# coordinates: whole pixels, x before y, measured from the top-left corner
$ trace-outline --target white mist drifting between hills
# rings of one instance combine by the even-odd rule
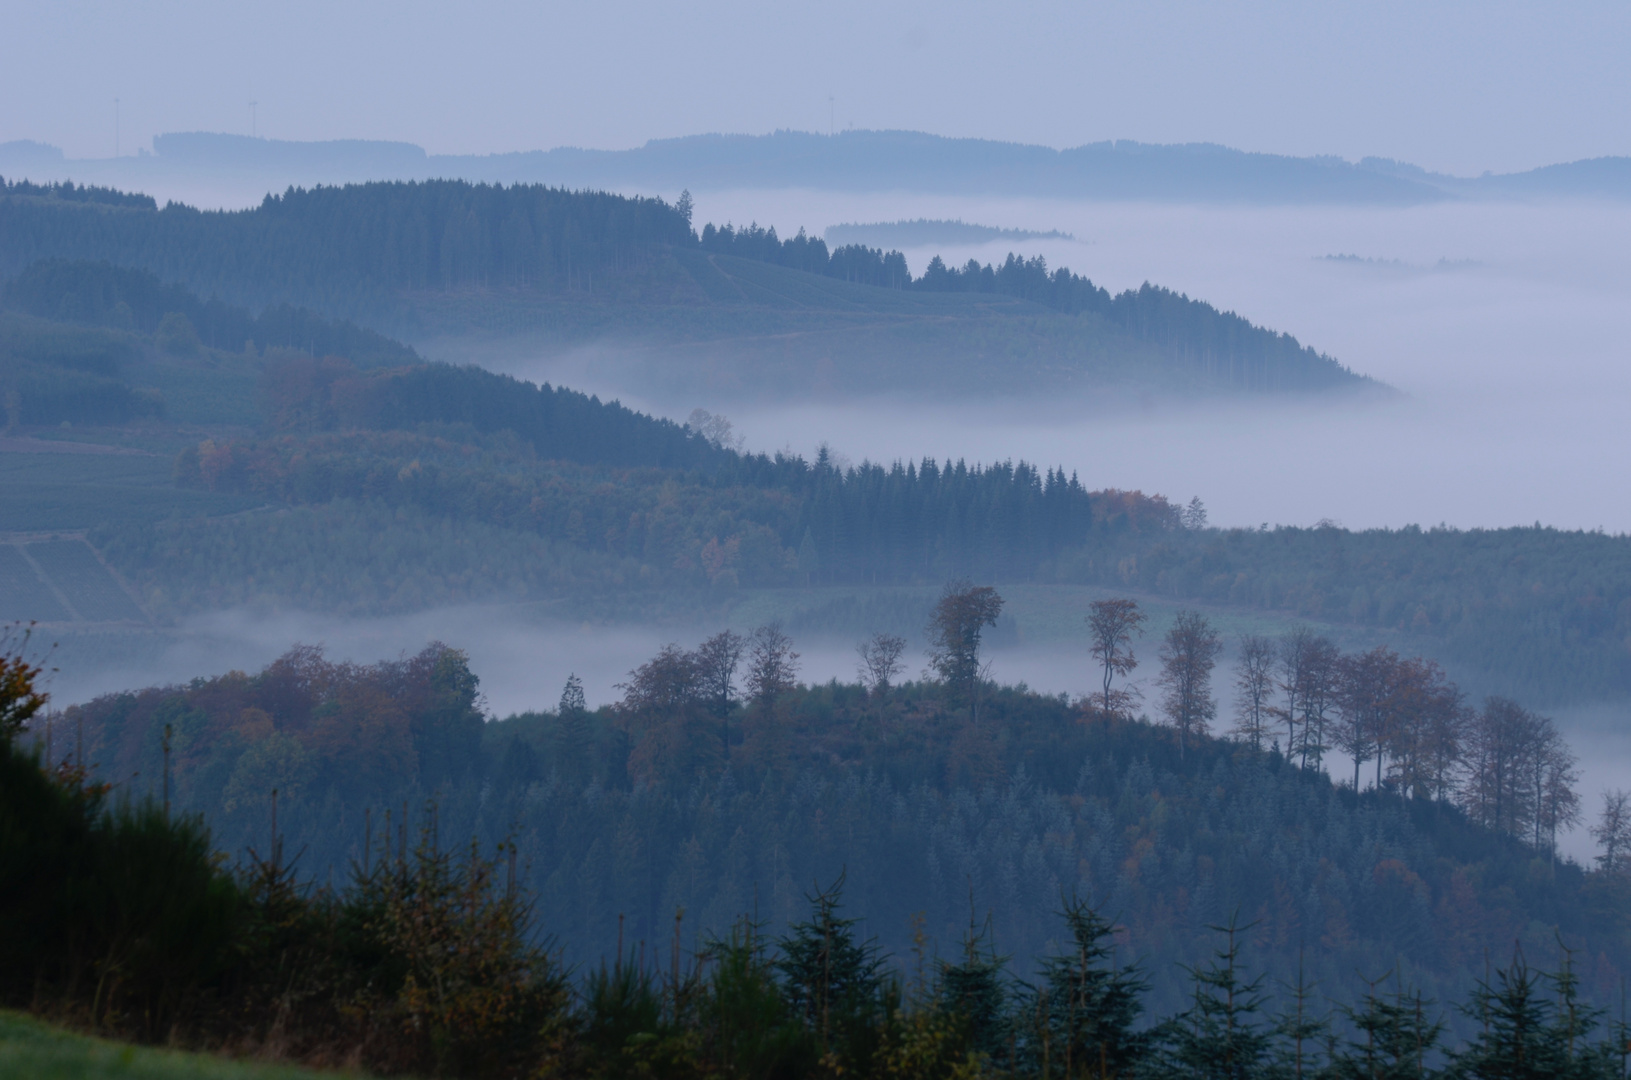
[[[822,192],[748,191],[698,194],[696,221],[773,224],[783,236],[836,223],[938,218],[1073,234],[1077,239],[907,251],[914,273],[938,252],[950,263],[1000,261],[1011,249],[1084,274],[1113,291],[1158,283],[1285,333],[1403,391],[1398,401],[1354,403],[1285,399],[1184,405],[1150,399],[1138,404],[1051,401],[1048,387],[1017,388],[1014,401],[739,404],[644,397],[623,387],[583,386],[680,420],[697,406],[727,413],[753,450],[789,449],[809,456],[824,441],[852,461],[960,457],[973,461],[1019,459],[1074,469],[1089,487],[1132,488],[1206,502],[1213,525],[1310,524],[1329,518],[1353,528],[1446,524],[1462,528],[1544,524],[1562,528],[1631,531],[1623,473],[1631,448],[1631,205],[1598,203],[1469,203],[1410,208],[1173,206],[976,199],[893,193],[859,196]],[[1603,788],[1631,786],[1631,717],[1618,705],[1553,711],[1581,758],[1583,811],[1594,815]],[[999,676],[1052,692],[1081,692],[1084,681],[1071,649],[998,654]],[[586,367],[568,361],[510,361],[505,371],[572,384]],[[1589,837],[1578,829],[1564,840],[1564,851],[1582,860],[1592,853]],[[1346,776],[1350,763],[1332,761],[1333,776]]]
[[[139,651],[98,662],[75,649],[63,657],[49,687],[58,708],[103,694],[147,686],[172,685],[237,670],[257,672],[295,643],[321,644],[330,660],[369,663],[410,655],[436,639],[466,651],[480,683],[485,711],[495,719],[530,710],[552,710],[570,673],[582,677],[591,706],[615,702],[621,695],[615,685],[669,641],[688,648],[722,627],[713,624],[678,627],[576,625],[537,615],[526,607],[472,605],[391,617],[355,618],[299,613],[267,615],[234,610],[193,617],[164,635],[147,637]],[[1622,705],[1552,711],[1581,761],[1581,792],[1588,817],[1596,812],[1602,790],[1631,785],[1631,734]],[[1044,639],[989,650],[993,678],[1003,684],[1025,683],[1034,690],[1077,698],[1095,688],[1096,674],[1082,639]],[[799,636],[801,682],[854,681],[857,662],[852,643],[839,636]],[[1155,716],[1160,692],[1154,684],[1159,642],[1148,638],[1135,646],[1142,663],[1131,684],[1143,694],[1143,709]],[[1215,733],[1225,734],[1234,721],[1232,646],[1213,676],[1219,710]],[[1584,862],[1595,852],[1584,828],[1561,837],[1562,853]],[[1352,777],[1351,761],[1332,753],[1325,766],[1337,781]],[[918,676],[927,659],[917,650],[908,653],[908,677]]]
[[[853,461],[961,457],[977,462],[1016,458],[1074,469],[1089,487],[1137,488],[1183,500],[1199,494],[1217,525],[1310,524],[1326,517],[1355,528],[1443,523],[1464,527],[1544,523],[1566,528],[1631,529],[1622,473],[1631,445],[1631,205],[1475,204],[1406,209],[1197,207],[1016,202],[893,194],[854,196],[801,192],[699,194],[696,220],[772,223],[784,234],[841,222],[931,217],[1072,233],[1080,240],[1027,242],[1017,250],[1073,269],[1116,291],[1151,280],[1286,333],[1404,391],[1403,400],[1355,406],[1292,399],[1184,407],[1153,400],[1134,408],[1051,401],[1041,386],[1030,400],[759,405],[645,398],[621,388],[583,384],[577,361],[512,359],[503,370],[620,396],[626,403],[680,419],[699,406],[727,413],[752,449],[812,452],[824,440]],[[58,677],[58,702],[81,701],[95,693],[262,666],[297,641],[327,643],[333,657],[367,662],[416,651],[435,638],[469,651],[494,714],[554,706],[567,673],[578,672],[596,703],[616,700],[615,683],[669,639],[690,645],[714,628],[578,627],[493,608],[456,608],[386,619],[226,613],[192,619],[153,654],[132,662],[113,660]],[[1624,707],[1556,711],[1581,758],[1587,814],[1604,787],[1631,786],[1631,732]],[[1059,642],[996,651],[994,676],[1049,692],[1081,693],[1092,684],[1078,646]],[[846,641],[800,641],[806,681],[853,678],[854,658]],[[949,262],[1001,260],[1009,244],[943,250]],[[1563,846],[1578,859],[1590,856],[1590,840],[1578,829]],[[907,252],[916,273],[934,252]],[[1227,673],[1219,672],[1220,698],[1229,701]],[[1374,262],[1330,262],[1339,253]]]
[[[1405,392],[1399,401],[1358,405],[1285,399],[1191,405],[1160,401],[1060,402],[1044,386],[1015,388],[1017,401],[744,404],[646,397],[626,386],[584,386],[681,420],[696,406],[727,413],[752,449],[812,452],[824,440],[852,461],[958,457],[984,461],[1017,458],[1075,469],[1089,487],[1137,488],[1183,501],[1199,494],[1217,525],[1308,524],[1327,518],[1355,528],[1415,524],[1487,527],[1535,523],[1618,532],[1631,530],[1631,501],[1620,495],[1619,464],[1631,457],[1631,260],[1631,205],[1479,203],[1398,209],[1327,207],[1244,208],[978,200],[903,193],[857,196],[820,192],[755,191],[698,195],[696,220],[772,223],[784,235],[841,222],[930,217],[1071,233],[1079,239],[938,249],[949,261],[1000,261],[1009,250],[1045,257],[1117,292],[1149,280],[1281,331]],[[515,359],[502,366],[519,375],[581,384],[582,364]],[[913,249],[907,257],[917,273],[937,250]],[[1371,262],[1329,261],[1326,255],[1354,255]]]

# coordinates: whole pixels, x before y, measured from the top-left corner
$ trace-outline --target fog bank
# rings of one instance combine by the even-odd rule
[[[371,663],[413,654],[435,640],[466,651],[480,683],[486,712],[494,719],[529,710],[554,710],[566,678],[575,672],[583,681],[590,707],[613,703],[622,696],[616,685],[667,642],[691,648],[720,625],[673,627],[574,624],[543,616],[525,606],[472,606],[429,611],[405,617],[363,619],[296,613],[268,616],[236,611],[196,617],[163,634],[66,642],[48,662],[61,670],[50,681],[54,707],[61,708],[102,694],[219,675],[235,669],[256,672],[296,643],[323,644],[329,659]],[[1011,630],[987,651],[993,680],[1077,699],[1095,689],[1098,676],[1081,633],[1069,626],[1047,629],[1027,619],[1028,640],[1016,641]],[[1628,707],[1622,703],[1552,711],[1579,759],[1582,808],[1587,824],[1596,817],[1604,789],[1631,786],[1631,725],[1626,724]],[[841,632],[796,636],[801,682],[856,681],[856,658],[852,640]],[[1133,646],[1141,666],[1125,684],[1142,695],[1141,711],[1157,717],[1160,693],[1156,684],[1161,615],[1157,612],[1150,632]],[[1236,721],[1232,636],[1225,635],[1230,644],[1213,676],[1213,689],[1220,706],[1213,734],[1225,735]],[[1583,826],[1561,837],[1561,853],[1584,862],[1595,854],[1594,843]],[[1352,762],[1335,750],[1327,755],[1326,769],[1338,782],[1352,777]],[[919,677],[927,663],[919,643],[907,652],[905,678]],[[1371,785],[1367,768],[1361,786]]]
[[[1046,386],[1015,388],[1038,396],[1024,403],[982,400],[948,406],[909,401],[762,405],[650,397],[638,386],[596,380],[582,357],[510,357],[493,366],[606,393],[681,420],[698,405],[728,414],[753,450],[813,452],[824,440],[853,461],[956,457],[986,461],[1017,458],[1074,469],[1090,487],[1140,488],[1184,501],[1199,494],[1217,525],[1310,524],[1327,518],[1355,528],[1413,524],[1488,527],[1541,523],[1567,528],[1631,531],[1631,502],[1616,498],[1619,462],[1631,458],[1631,371],[1625,344],[1631,337],[1631,207],[1602,204],[1464,204],[1400,210],[1187,207],[933,198],[906,193],[854,197],[818,192],[738,192],[699,195],[696,220],[773,223],[783,235],[838,223],[930,217],[1073,234],[1077,238],[907,252],[915,274],[938,252],[951,261],[999,261],[1011,250],[1067,267],[1116,292],[1153,281],[1285,333],[1403,391],[1399,401],[1354,405],[1281,398],[1190,405],[1118,394],[1099,401],[1057,401]]]

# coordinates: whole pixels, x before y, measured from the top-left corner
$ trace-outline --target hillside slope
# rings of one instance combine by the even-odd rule
[[[0,460],[0,491],[8,511],[0,546],[0,616],[67,625],[78,606],[50,590],[104,590],[106,582],[29,566],[35,546],[59,532],[86,538],[160,624],[222,607],[300,608],[365,615],[402,614],[452,602],[566,602],[636,616],[682,607],[730,610],[740,590],[933,586],[959,574],[996,582],[1139,590],[1146,595],[1349,625],[1358,634],[1409,634],[1475,686],[1553,704],[1615,700],[1631,689],[1624,639],[1631,630],[1631,539],[1539,529],[1476,531],[1217,530],[1191,527],[1165,499],[1103,489],[1109,477],[1077,478],[1038,462],[901,461],[840,468],[831,461],[737,453],[725,438],[558,386],[540,386],[474,367],[422,362],[406,347],[358,327],[287,307],[256,315],[106,264],[49,262],[28,269],[0,297],[24,310],[0,310],[0,384],[18,440]],[[925,388],[947,381],[920,327],[936,327],[941,340],[977,335],[982,310],[1009,325],[1061,326],[1110,352],[1117,325],[1091,312],[1075,315],[1019,294],[877,288],[744,256],[690,249],[662,255],[720,294],[758,291],[772,300],[737,307],[668,305],[692,319],[665,324],[677,345],[628,347],[649,387],[664,385],[665,362],[688,351],[712,379],[771,380],[781,369],[840,386],[882,383],[862,352],[833,347],[868,333],[899,335],[898,369]],[[528,293],[503,310],[545,326],[552,311],[581,320],[553,340],[608,331],[621,307]],[[425,307],[491,304],[493,292],[448,293]],[[713,336],[712,316],[738,318],[739,342]],[[1086,375],[1053,370],[1055,385]],[[1294,362],[1295,342],[1277,344]]]
[[[592,964],[625,940],[667,941],[681,907],[687,939],[723,932],[745,911],[775,927],[798,919],[812,884],[846,879],[846,908],[897,957],[910,956],[914,916],[944,956],[987,914],[1002,952],[1023,959],[1050,951],[1062,895],[1086,898],[1123,927],[1119,944],[1154,976],[1153,1008],[1180,1009],[1185,987],[1174,962],[1196,963],[1214,946],[1210,927],[1237,913],[1252,927],[1253,967],[1289,981],[1302,955],[1327,993],[1340,999],[1358,989],[1352,972],[1400,965],[1404,980],[1440,1001],[1459,999],[1482,972],[1486,953],[1508,951],[1517,938],[1532,957],[1555,955],[1557,933],[1577,952],[1586,992],[1606,1002],[1631,958],[1623,877],[1591,873],[1472,822],[1449,802],[1340,788],[1325,774],[1237,743],[1201,739],[1182,751],[1171,729],[1115,719],[1021,688],[987,688],[976,717],[950,686],[932,682],[871,691],[835,682],[717,708],[710,698],[671,683],[675,655],[665,652],[632,676],[624,704],[588,714],[565,693],[562,707],[482,724],[477,683],[462,654],[434,644],[417,656],[366,668],[328,662],[315,648],[296,649],[262,672],[109,695],[65,715],[101,775],[155,777],[162,771],[160,728],[174,730],[172,797],[204,816],[228,851],[265,843],[271,789],[279,790],[278,828],[315,877],[358,859],[386,808],[417,807],[445,837],[518,845],[518,872],[537,896],[536,919],[574,962]]]
[[[872,393],[1058,395],[1118,387],[1185,393],[1312,391],[1374,387],[1326,355],[1208,304],[1149,285],[1114,297],[1082,276],[1012,257],[1000,267],[931,270],[913,280],[901,256],[853,245],[830,252],[820,239],[778,239],[772,230],[692,230],[687,212],[662,201],[518,186],[507,188],[431,182],[293,190],[242,213],[202,213],[173,204],[160,209],[116,192],[12,183],[0,195],[0,272],[19,273],[42,259],[96,260],[141,269],[210,297],[255,309],[294,304],[419,340],[435,339],[439,354],[460,360],[474,338],[546,353],[594,343],[610,344],[616,385],[759,397],[858,396]]]

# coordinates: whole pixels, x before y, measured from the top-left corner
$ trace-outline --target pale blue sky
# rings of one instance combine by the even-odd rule
[[[121,98],[122,149],[129,154],[158,132],[185,130],[249,131],[251,98],[258,101],[259,133],[292,140],[356,137],[413,141],[434,152],[486,152],[574,145],[614,148],[700,131],[825,130],[832,96],[838,126],[905,128],[1066,146],[1114,137],[1153,142],[1207,141],[1286,154],[1386,155],[1457,173],[1512,170],[1588,156],[1631,153],[1631,4],[1614,3],[1320,2],[894,3],[798,0],[784,3],[609,1],[577,4],[347,0],[83,2],[8,3],[0,39],[0,141],[27,138],[56,143],[73,156],[108,156],[114,146],[114,97]]]

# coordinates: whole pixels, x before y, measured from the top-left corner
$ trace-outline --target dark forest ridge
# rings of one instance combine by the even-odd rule
[[[1187,393],[1326,390],[1375,384],[1292,338],[1151,284],[1114,296],[1085,277],[1011,254],[1001,265],[947,267],[937,258],[914,280],[902,255],[853,243],[834,249],[802,232],[788,240],[755,225],[693,228],[688,195],[676,201],[531,186],[474,185],[460,181],[394,182],[290,190],[250,210],[206,212],[101,188],[18,182],[0,188],[0,273],[15,274],[47,259],[96,260],[147,271],[221,301],[255,309],[288,303],[411,338],[523,337],[536,353],[609,339],[636,347],[662,346],[659,357],[635,355],[623,373],[630,386],[731,396],[922,391],[1033,394],[1122,386]]]
[[[15,433],[140,447],[150,455],[6,455],[0,477],[6,531],[82,532],[160,621],[221,607],[263,604],[362,614],[400,614],[451,602],[627,596],[643,611],[665,590],[695,590],[723,604],[740,589],[913,588],[961,573],[1002,582],[1130,589],[1176,601],[1343,623],[1362,633],[1409,633],[1492,688],[1554,703],[1621,699],[1631,688],[1631,538],[1545,529],[1468,530],[1216,529],[1161,499],[1107,489],[1114,477],[1076,477],[1045,462],[898,461],[843,467],[834,461],[741,452],[726,420],[699,412],[685,426],[566,388],[434,361],[378,334],[293,307],[251,313],[107,263],[41,261],[0,290],[0,395]],[[844,261],[811,239],[778,241],[754,230],[711,230],[709,245],[745,246],[738,256],[698,246],[673,257],[722,289],[803,289],[803,307],[744,310],[815,319],[886,301],[957,329],[979,321],[933,314],[956,308],[1027,311],[1032,321],[1109,323],[1117,310],[1160,311],[1149,296],[1109,297],[1082,278],[1047,276],[1017,259],[989,272],[993,288],[1006,278],[1059,290],[1060,299],[1110,304],[1109,315],[1071,314],[1003,293],[876,288],[762,259]],[[60,619],[19,548],[0,570],[0,618]],[[958,288],[984,284],[986,271],[939,267],[933,275]],[[1150,289],[1168,307],[1228,320],[1204,305]]]
[[[1213,144],[1158,145],[1118,139],[1065,149],[907,131],[852,130],[830,135],[785,130],[763,135],[706,134],[655,140],[629,150],[594,150],[571,147],[484,155],[433,155],[410,143],[367,140],[287,141],[205,132],[157,135],[151,156],[110,160],[67,159],[57,147],[25,141],[0,144],[0,174],[47,180],[135,183],[157,177],[262,176],[271,187],[374,180],[453,178],[490,182],[537,182],[570,187],[631,187],[660,190],[798,187],[850,191],[909,190],[922,192],[1114,200],[1411,205],[1456,198],[1631,198],[1631,158],[1608,157],[1557,164],[1524,172],[1465,178],[1430,172],[1410,164],[1369,156],[1354,164],[1336,156],[1302,157],[1243,151]]]

